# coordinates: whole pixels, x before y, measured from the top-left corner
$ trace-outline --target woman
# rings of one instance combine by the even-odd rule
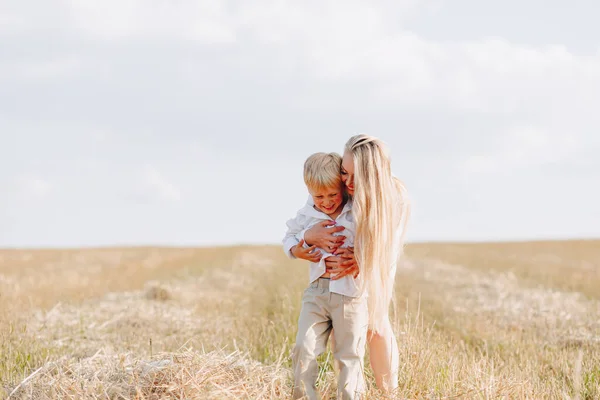
[[[397,260],[402,252],[406,225],[409,215],[409,208],[403,184],[392,175],[389,155],[383,142],[374,137],[363,135],[352,136],[346,144],[342,164],[342,178],[349,195],[353,196],[353,211],[356,224],[356,249],[347,249],[336,251],[337,257],[330,257],[326,259],[327,268],[330,273],[335,274],[337,279],[349,274],[363,274],[364,290],[368,293],[369,322],[368,343],[370,351],[370,361],[375,377],[377,386],[384,391],[390,391],[398,387],[399,354],[396,339],[389,318],[389,308],[392,297]],[[337,230],[319,224],[307,231],[304,236],[306,243],[322,248],[335,249],[340,245],[340,238],[332,234]]]

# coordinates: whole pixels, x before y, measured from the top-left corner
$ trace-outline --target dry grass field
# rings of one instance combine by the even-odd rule
[[[283,399],[291,393],[289,352],[293,344],[301,294],[307,279],[306,263],[286,259],[279,246],[213,248],[117,248],[70,250],[0,250],[0,398],[70,399]],[[416,244],[407,246],[407,256],[397,276],[394,322],[401,354],[400,388],[391,398],[430,399],[600,399],[600,241],[543,242],[472,244]],[[331,357],[325,354],[319,384],[328,399],[335,395]],[[367,398],[381,398],[367,369],[370,388]]]

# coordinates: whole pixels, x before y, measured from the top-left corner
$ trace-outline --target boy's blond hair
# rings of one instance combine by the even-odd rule
[[[306,185],[309,190],[318,190],[326,188],[337,187],[342,185],[341,176],[341,168],[342,158],[339,154],[334,152],[330,153],[319,152],[311,155],[304,163],[304,180]]]

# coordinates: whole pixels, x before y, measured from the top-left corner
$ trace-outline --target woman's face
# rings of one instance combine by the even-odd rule
[[[354,169],[353,158],[351,153],[345,152],[342,159],[341,176],[342,180],[346,187],[348,194],[353,195],[355,190],[354,183]]]

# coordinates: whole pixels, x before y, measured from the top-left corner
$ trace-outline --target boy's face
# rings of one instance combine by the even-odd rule
[[[341,206],[343,201],[343,186],[341,185],[337,187],[322,188],[320,189],[308,189],[311,195],[314,202],[316,208],[322,212],[328,215],[334,214]]]

